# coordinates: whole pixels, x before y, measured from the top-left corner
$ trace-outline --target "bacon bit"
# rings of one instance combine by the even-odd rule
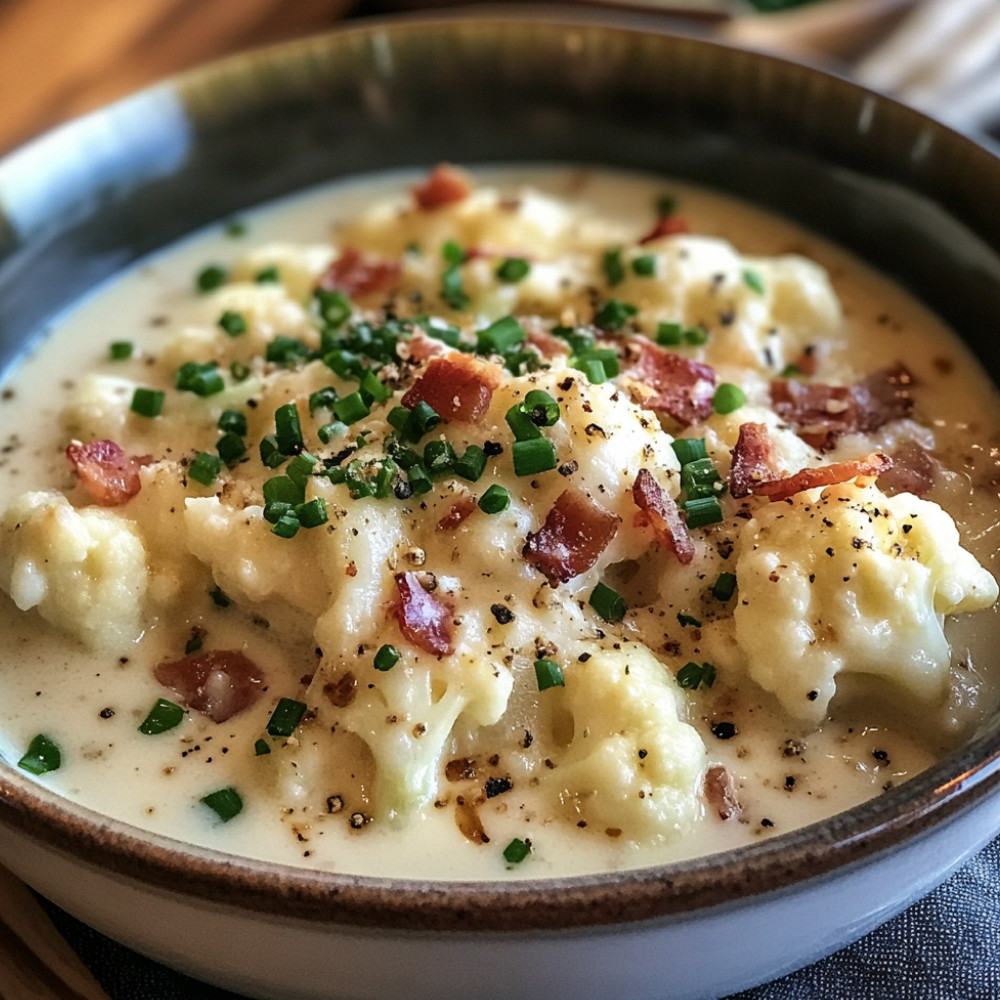
[[[452,531],[461,525],[477,508],[477,502],[471,495],[465,494],[455,502],[447,513],[437,522],[436,531]]]
[[[737,499],[745,497],[754,492],[754,487],[761,482],[775,481],[780,475],[780,462],[767,425],[760,423],[748,422],[741,425],[737,442],[732,452],[732,462],[729,480],[729,490],[732,497]]]
[[[322,691],[334,707],[346,708],[354,702],[356,695],[357,680],[353,672],[348,670],[336,680],[325,683]]]
[[[705,796],[710,806],[714,807],[722,820],[727,820],[734,816],[739,816],[741,812],[734,781],[724,766],[717,765],[709,768],[705,774],[704,789]]]
[[[695,554],[695,547],[686,525],[673,498],[661,488],[649,471],[644,468],[639,470],[632,491],[633,501],[640,509],[633,522],[638,526],[651,525],[660,544],[673,553],[681,564],[690,564]]]
[[[639,352],[623,374],[640,382],[652,390],[652,395],[643,401],[643,405],[656,411],[665,413],[685,427],[708,417],[711,413],[716,381],[715,373],[711,367],[666,350],[642,337],[633,337],[628,340],[629,349]]]
[[[365,296],[373,293],[387,291],[397,283],[402,270],[401,262],[382,260],[367,256],[356,248],[348,247],[342,250],[339,256],[332,261],[317,282],[318,287],[328,291],[338,291],[352,298]]]
[[[473,189],[472,183],[467,174],[447,163],[442,163],[437,165],[423,182],[413,188],[413,195],[419,208],[429,210],[461,201],[470,195]]]
[[[922,497],[926,495],[934,485],[939,467],[932,454],[916,442],[910,441],[903,444],[892,452],[891,456],[893,463],[893,467],[880,477],[880,488],[894,494],[906,492]]]
[[[524,323],[527,336],[527,342],[539,352],[544,358],[553,358],[561,356],[567,356],[570,352],[568,342],[554,335],[543,327],[534,323]]]
[[[406,355],[408,359],[414,362],[423,362],[449,353],[451,349],[442,341],[428,335],[422,330],[417,328],[408,340],[400,342],[397,348],[397,352],[402,357],[399,347],[405,344]]]
[[[657,221],[654,227],[638,240],[638,244],[643,245],[663,237],[672,235],[685,234],[690,231],[686,220],[678,216],[662,216]]]
[[[788,499],[795,494],[811,488],[845,483],[854,480],[869,477],[873,478],[891,469],[893,464],[891,458],[882,453],[873,452],[868,455],[860,458],[834,463],[830,465],[803,469],[793,475],[779,479],[755,484],[753,491],[755,495],[768,496],[772,502]]]
[[[140,491],[141,483],[139,469],[153,461],[152,456],[126,456],[120,446],[110,440],[98,440],[83,444],[75,440],[66,449],[66,455],[74,466],[82,487],[101,506],[110,507],[123,505]]]
[[[400,602],[394,610],[403,636],[424,651],[440,656],[450,654],[453,649],[453,610],[423,588],[417,574],[412,572],[397,573],[394,578],[400,597]]]
[[[192,653],[180,660],[163,662],[154,667],[154,675],[159,682],[175,691],[185,702],[189,708],[208,716],[216,723],[221,723],[252,705],[259,696],[265,675],[252,660],[238,650],[209,650]]]
[[[894,368],[887,368],[874,373],[853,386],[835,386],[818,383],[804,383],[792,380],[776,380],[771,383],[770,392],[772,404],[780,417],[796,429],[796,433],[805,441],[820,450],[830,449],[840,435],[857,431],[870,432],[891,421],[908,416],[914,403],[909,392],[914,378],[902,364]]]
[[[410,409],[422,401],[427,403],[444,419],[467,423],[476,423],[489,407],[493,392],[502,380],[502,372],[498,366],[465,354],[455,352],[446,356],[433,358],[414,384],[402,398],[402,405]]]
[[[544,575],[552,586],[565,582],[584,572],[592,566],[616,534],[618,525],[618,518],[581,489],[569,489],[559,495],[539,531],[528,534],[521,553],[528,563]]]

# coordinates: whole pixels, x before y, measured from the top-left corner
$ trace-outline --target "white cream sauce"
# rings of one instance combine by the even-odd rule
[[[893,700],[857,681],[853,698],[843,680],[829,719],[817,731],[784,718],[774,699],[746,680],[741,689],[691,694],[691,719],[709,750],[737,780],[743,815],[724,822],[707,813],[682,840],[640,849],[552,820],[525,821],[525,809],[503,795],[479,810],[491,843],[474,845],[459,832],[452,807],[428,808],[404,828],[375,824],[352,830],[348,810],[330,813],[324,803],[343,790],[336,774],[323,775],[326,786],[290,802],[253,792],[274,782],[275,755],[255,758],[252,748],[261,728],[260,712],[217,724],[190,712],[178,728],[155,738],[136,730],[155,698],[171,696],[152,676],[151,667],[190,626],[184,622],[158,622],[127,659],[96,655],[80,648],[0,594],[0,755],[13,766],[35,734],[44,730],[63,746],[63,766],[38,780],[73,800],[130,824],[227,852],[328,870],[386,876],[452,878],[540,877],[642,865],[713,852],[792,830],[870,798],[918,773],[971,730],[996,701],[997,672],[990,662],[999,636],[995,609],[949,624],[954,660],[952,703],[939,709]],[[643,176],[527,167],[476,173],[487,184],[528,182],[544,191],[586,199],[613,219],[642,230],[653,198],[667,189],[676,194],[693,232],[726,238],[745,254],[767,256],[794,249],[827,267],[846,314],[847,337],[841,349],[858,369],[871,371],[903,359],[919,382],[917,417],[933,429],[937,454],[950,471],[931,494],[956,518],[964,544],[997,575],[997,463],[1000,421],[996,392],[962,345],[926,309],[856,260],[780,219],[714,194]],[[4,382],[0,413],[0,510],[29,487],[70,488],[73,481],[58,418],[65,394],[81,372],[95,370],[137,378],[191,295],[193,277],[206,263],[230,260],[252,245],[278,240],[308,243],[329,239],[331,225],[351,217],[373,199],[402,190],[413,178],[394,175],[324,188],[245,215],[239,236],[222,224],[155,257],[99,291],[55,325],[59,328]],[[201,592],[191,594],[192,617],[206,623],[218,648],[243,648],[273,679],[296,678],[315,666],[308,637],[296,645],[257,622],[211,607]],[[229,784],[244,790],[244,811],[225,825],[198,801],[202,795]],[[530,837],[534,852],[520,867],[506,866],[500,851],[514,837]],[[130,362],[107,361],[107,346],[113,340],[134,340],[138,350]],[[710,725],[725,710],[736,725],[736,737],[718,740]],[[655,614],[642,625],[655,629]]]

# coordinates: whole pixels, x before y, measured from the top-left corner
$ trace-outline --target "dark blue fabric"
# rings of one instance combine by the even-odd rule
[[[1000,840],[996,840],[935,891],[871,934],[827,959],[774,982],[739,993],[728,1000],[998,1000],[1000,996]],[[45,903],[58,928],[85,961],[112,1000],[237,1000],[236,995],[192,980],[133,953]]]

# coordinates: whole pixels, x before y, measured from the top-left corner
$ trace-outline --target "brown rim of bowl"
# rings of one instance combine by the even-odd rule
[[[495,882],[428,882],[343,875],[256,861],[186,845],[78,807],[7,766],[0,764],[0,823],[79,862],[165,891],[264,914],[336,925],[397,930],[512,931],[593,927],[687,915],[725,904],[736,904],[766,893],[790,889],[872,859],[910,839],[931,833],[995,793],[1000,782],[1000,726],[995,718],[987,729],[920,775],[873,800],[815,824],[734,851],[649,868],[589,876]],[[229,58],[183,75],[173,83],[200,114],[212,114],[205,96],[219,77],[246,74],[252,63],[270,73],[296,58],[309,58],[317,46],[370,44],[372,35],[443,31],[486,34],[493,30],[611,32],[621,36],[637,33],[628,27],[611,28],[591,20],[544,21],[519,14],[518,21],[474,18],[380,21]],[[734,59],[750,59],[799,80],[821,77],[824,88],[864,95],[854,84],[772,56],[728,50]],[[879,97],[899,119],[913,123],[909,131],[940,130],[982,171],[978,156],[994,159],[987,151],[908,108]],[[713,42],[675,38],[672,44],[728,48]]]

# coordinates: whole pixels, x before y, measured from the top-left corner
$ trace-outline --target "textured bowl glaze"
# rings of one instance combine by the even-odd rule
[[[63,309],[130,262],[214,220],[314,183],[374,170],[436,163],[577,162],[643,169],[715,187],[786,215],[847,247],[903,284],[955,327],[997,379],[1000,361],[993,347],[1000,321],[1000,211],[1000,162],[991,151],[900,105],[818,70],[698,40],[583,21],[572,23],[527,17],[379,22],[223,61],[165,84],[52,133],[0,162],[0,366],[11,363]],[[602,876],[505,883],[422,883],[315,873],[221,855],[151,836],[67,803],[0,761],[0,860],[64,908],[136,949],[202,978],[267,998],[409,997],[711,997],[779,975],[848,943],[934,885],[993,834],[1000,819],[1000,718],[993,717],[973,739],[919,777],[828,821],[731,853],[656,868]],[[704,941],[740,939],[740,947],[705,961]]]

